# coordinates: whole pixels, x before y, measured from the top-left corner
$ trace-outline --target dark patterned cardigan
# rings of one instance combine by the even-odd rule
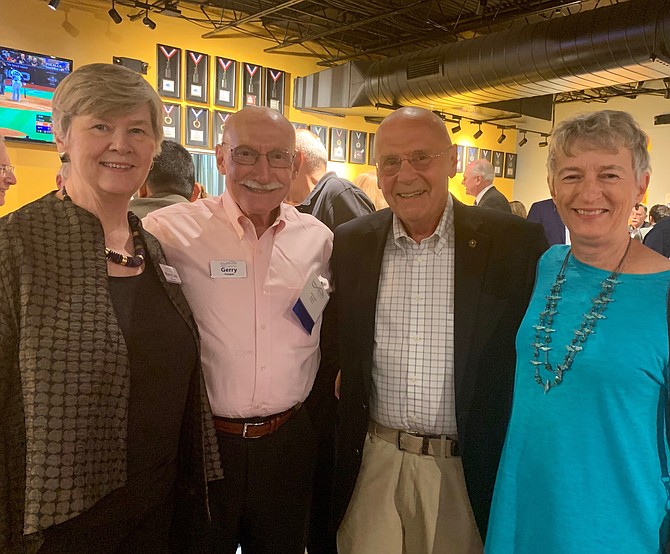
[[[37,552],[42,542],[42,530],[82,514],[105,495],[126,484],[126,438],[130,379],[126,346],[118,324],[109,293],[102,226],[95,216],[52,193],[0,219],[0,448],[0,552]],[[222,478],[218,449],[202,373],[199,367],[191,381],[180,438],[178,488],[203,517],[208,518],[207,482]],[[142,238],[165,291],[200,345],[195,322],[179,285],[168,283],[158,265],[166,262],[157,240],[142,229]]]

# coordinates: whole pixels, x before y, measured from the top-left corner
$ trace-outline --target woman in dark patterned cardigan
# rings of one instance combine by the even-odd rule
[[[62,157],[70,161],[70,170],[66,186],[0,219],[0,421],[0,552],[161,552],[184,548],[175,544],[169,527],[188,530],[189,524],[174,525],[173,513],[176,497],[192,518],[207,517],[206,481],[222,477],[214,432],[200,368],[198,335],[176,271],[168,265],[156,240],[143,230],[138,219],[128,211],[128,201],[144,181],[161,143],[160,98],[141,76],[120,66],[94,63],[76,70],[59,85],[53,100],[53,132]]]

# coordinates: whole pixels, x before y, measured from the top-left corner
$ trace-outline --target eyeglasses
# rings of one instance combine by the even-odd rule
[[[15,170],[15,166],[9,165],[0,165],[0,175],[4,176],[9,173],[13,174]]]
[[[403,161],[408,161],[413,168],[417,170],[422,170],[429,167],[433,160],[444,154],[449,149],[445,149],[435,154],[428,154],[424,152],[418,152],[413,154],[407,158],[402,158],[398,156],[390,156],[383,158],[375,164],[382,176],[392,176],[396,174],[400,171]]]
[[[232,160],[238,164],[251,166],[256,164],[261,156],[266,157],[269,165],[274,168],[287,168],[292,166],[295,155],[287,151],[273,150],[265,154],[262,154],[251,148],[244,146],[233,147],[228,149],[231,153]]]

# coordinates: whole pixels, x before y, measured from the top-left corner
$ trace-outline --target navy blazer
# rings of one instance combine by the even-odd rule
[[[458,436],[468,493],[480,532],[485,537],[494,483],[510,411],[515,363],[515,335],[531,295],[537,260],[547,246],[541,227],[514,216],[495,211],[466,206],[454,199],[455,250],[455,389]],[[332,264],[335,291],[334,298],[339,336],[339,365],[342,375],[338,420],[333,524],[339,526],[351,498],[360,466],[369,417],[369,402],[372,385],[373,348],[378,285],[384,248],[392,223],[392,212],[386,209],[342,224],[336,231]]]
[[[508,199],[494,186],[487,190],[477,204],[478,207],[500,210],[507,213],[511,213],[511,209]]]
[[[533,203],[530,208],[527,219],[530,221],[538,223],[543,226],[547,240],[550,246],[556,244],[566,244],[566,229],[553,201],[550,197],[549,199],[544,200]]]

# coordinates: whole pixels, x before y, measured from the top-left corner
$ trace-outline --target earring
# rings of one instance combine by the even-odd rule
[[[68,163],[70,160],[69,155],[65,152],[63,152],[58,154],[61,163]]]

